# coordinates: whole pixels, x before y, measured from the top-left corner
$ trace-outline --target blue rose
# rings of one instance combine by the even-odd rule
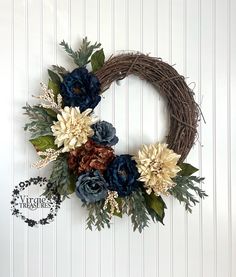
[[[81,112],[82,112],[89,108],[94,109],[97,105],[100,102],[101,98],[99,94],[100,90],[100,83],[97,77],[93,74],[88,72],[88,70],[84,67],[80,67],[82,68],[77,68],[70,73],[65,76],[63,81],[61,85],[61,93],[63,100],[65,106],[74,107],[79,107]]]
[[[92,138],[93,141],[99,144],[106,146],[111,146],[115,145],[118,141],[118,137],[116,135],[116,130],[111,123],[104,121],[100,121],[93,125],[92,124],[92,128],[94,131],[94,135]]]
[[[105,176],[106,179],[109,184],[108,189],[113,191],[117,191],[119,196],[123,197],[126,196],[130,195],[132,192],[138,188],[140,183],[137,179],[139,178],[139,174],[136,167],[136,162],[133,160],[131,155],[120,155],[115,158],[108,166]]]
[[[77,181],[76,184],[76,191],[75,189],[76,194],[83,202],[90,203],[94,203],[101,200],[106,198],[108,190],[108,185],[106,181],[103,177],[100,172],[96,170],[97,171],[90,171],[83,174],[79,176]]]

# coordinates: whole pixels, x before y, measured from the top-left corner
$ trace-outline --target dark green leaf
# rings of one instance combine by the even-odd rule
[[[166,209],[166,205],[161,196],[157,196],[153,193],[149,194],[151,195],[145,194],[145,196],[144,196],[148,207],[155,211],[156,213],[163,222],[163,220],[165,214],[164,209]]]
[[[47,108],[45,108],[45,110],[49,116],[56,120],[57,118],[57,114],[54,110]]]
[[[52,136],[43,136],[33,139],[31,139],[29,140],[35,148],[37,152],[38,151],[45,151],[45,150],[50,148],[55,149],[57,149],[57,147],[54,142],[55,138]]]
[[[180,163],[181,172],[180,170],[179,175],[184,176],[189,176],[193,174],[199,170],[190,164],[188,163],[182,163],[181,165]]]
[[[73,175],[70,175],[69,179],[69,183],[67,187],[67,194],[71,194],[75,192],[77,177]]]
[[[99,69],[104,65],[105,57],[103,49],[101,49],[97,51],[91,56],[91,63],[93,71],[94,72],[95,72]]]
[[[48,72],[49,76],[53,82],[59,85],[60,85],[61,81],[59,76],[54,72],[52,70],[48,69]]]
[[[60,92],[60,85],[49,79],[48,84],[48,89],[51,89],[53,92],[55,96],[55,100],[57,100],[57,96]]]

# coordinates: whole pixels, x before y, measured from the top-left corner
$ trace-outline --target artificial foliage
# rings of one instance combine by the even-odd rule
[[[112,57],[106,61],[104,53],[100,43],[92,43],[84,38],[79,49],[75,51],[64,40],[60,44],[71,58],[75,65],[71,72],[59,65],[53,65],[48,71],[49,79],[47,84],[41,84],[42,92],[39,96],[34,96],[39,100],[39,104],[32,106],[28,104],[23,108],[30,121],[25,125],[25,130],[31,133],[30,141],[39,155],[39,160],[33,165],[37,168],[42,168],[52,163],[49,180],[50,186],[46,188],[44,194],[51,200],[55,192],[64,199],[75,193],[82,206],[88,210],[87,228],[100,230],[105,227],[111,227],[111,218],[115,216],[122,218],[124,214],[130,217],[134,230],[141,232],[153,222],[164,224],[165,210],[168,208],[163,197],[173,197],[183,204],[188,212],[192,212],[192,207],[207,195],[201,188],[204,178],[194,175],[198,169],[184,161],[193,144],[197,133],[198,107],[193,98],[192,92],[187,86],[183,78],[169,65],[157,59],[141,54],[131,54]],[[178,101],[178,111],[170,102],[171,116],[170,132],[167,138],[167,143],[157,143],[142,146],[134,155],[128,154],[116,155],[114,147],[119,141],[115,126],[97,117],[94,110],[101,100],[101,95],[110,85],[113,80],[124,78],[132,73],[142,78],[150,76],[152,83],[164,91],[176,96],[182,90],[181,98],[185,94],[185,99]],[[155,70],[161,65],[163,72]],[[116,73],[116,67],[120,67],[120,71]],[[182,141],[187,137],[186,142]],[[146,69],[150,66],[150,71]]]

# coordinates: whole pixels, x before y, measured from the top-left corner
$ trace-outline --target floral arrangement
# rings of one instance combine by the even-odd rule
[[[193,205],[199,202],[199,197],[204,198],[207,194],[198,186],[204,179],[193,174],[198,170],[189,164],[180,162],[181,155],[177,154],[164,143],[157,143],[143,146],[134,156],[128,154],[116,155],[113,146],[119,142],[115,127],[110,123],[99,119],[94,113],[94,109],[101,100],[101,83],[95,73],[104,65],[105,57],[100,43],[91,44],[85,37],[79,50],[74,52],[64,40],[60,43],[75,62],[76,68],[71,72],[60,66],[54,65],[48,70],[49,78],[48,84],[41,84],[42,92],[38,97],[39,104],[32,106],[28,104],[23,108],[30,122],[25,125],[25,129],[31,133],[30,141],[35,148],[40,158],[33,166],[37,168],[41,168],[53,163],[49,180],[54,190],[47,188],[44,194],[50,198],[53,190],[64,198],[73,193],[81,200],[82,206],[88,209],[87,227],[91,230],[94,225],[98,230],[106,226],[110,227],[111,217],[116,216],[121,217],[125,214],[129,215],[133,224],[133,229],[141,231],[149,224],[150,220],[163,223],[166,206],[162,196],[171,195],[185,205],[185,209],[190,212]],[[91,64],[91,73],[86,67]]]

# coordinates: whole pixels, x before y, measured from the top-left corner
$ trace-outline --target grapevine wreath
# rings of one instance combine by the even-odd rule
[[[49,79],[48,84],[41,84],[42,92],[38,97],[40,104],[32,106],[28,104],[23,108],[31,121],[25,125],[25,130],[32,132],[30,141],[41,158],[33,165],[37,168],[42,168],[52,162],[52,170],[49,178],[50,189],[46,188],[44,195],[51,199],[54,193],[60,194],[62,199],[75,192],[78,197],[82,202],[82,206],[88,209],[87,227],[91,230],[94,225],[98,230],[106,226],[110,227],[111,216],[129,215],[133,224],[133,229],[141,231],[148,225],[150,220],[163,223],[166,206],[162,196],[170,195],[176,198],[185,205],[185,209],[190,212],[192,206],[199,202],[198,198],[204,198],[207,194],[198,186],[204,179],[193,175],[198,169],[184,162],[196,139],[198,122],[200,118],[200,110],[194,99],[193,93],[186,83],[184,78],[171,66],[160,59],[139,53],[129,53],[110,57],[106,62],[103,50],[100,43],[91,44],[85,37],[79,50],[74,52],[64,40],[60,43],[75,63],[75,68],[71,73],[61,66],[53,65],[49,71]],[[170,127],[166,142],[147,145],[143,145],[135,155],[126,154],[116,155],[113,147],[118,141],[115,128],[111,123],[100,120],[94,113],[94,109],[101,100],[101,95],[113,82],[124,78],[132,74],[150,83],[166,98],[170,116]],[[91,72],[85,67],[91,63]]]

